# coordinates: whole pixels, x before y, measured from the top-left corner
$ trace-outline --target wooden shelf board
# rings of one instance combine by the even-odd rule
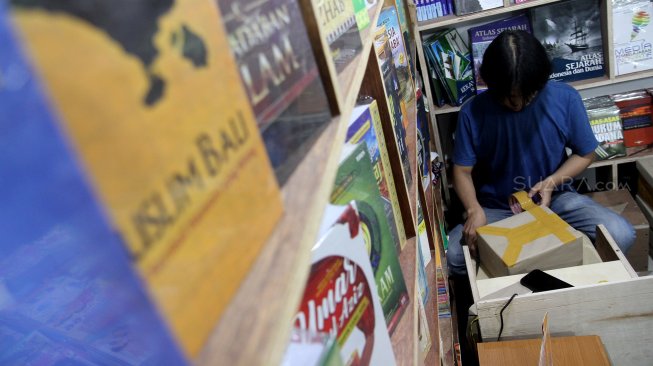
[[[516,11],[560,1],[561,0],[535,0],[520,4],[511,4],[511,5],[469,14],[461,15],[463,16],[450,15],[443,17],[432,19],[427,21],[419,22],[417,27],[419,31],[426,31],[453,25],[458,26],[462,23],[489,17],[506,13]]]
[[[423,365],[434,365],[439,364],[440,355],[439,350],[439,326],[437,310],[437,295],[438,297],[437,289],[435,265],[435,258],[434,258],[427,264],[426,271],[427,279],[429,290],[429,295],[425,309],[427,321],[431,338],[431,348],[428,352]]]
[[[591,164],[588,168],[595,168],[605,166],[613,166],[615,165],[633,162],[643,159],[653,157],[653,146],[649,146],[647,147],[635,147],[627,148],[627,156],[606,160],[597,161]]]
[[[417,253],[416,236],[408,239],[406,245],[399,255],[400,263],[403,273],[406,286],[409,290],[410,303],[401,318],[391,337],[391,341],[397,365],[414,365],[418,356],[415,353],[417,345],[417,338],[416,317],[417,303],[414,301],[419,301],[415,292],[416,270],[415,266]]]
[[[417,211],[417,198],[418,200],[417,191],[418,181],[421,177],[417,168],[417,125],[416,102],[416,98],[413,98],[406,104],[408,125],[406,129],[406,144],[408,148],[409,156],[409,164],[412,177],[412,181],[408,189],[410,207],[414,218],[418,218]]]
[[[297,305],[301,298],[310,266],[310,248],[315,240],[322,214],[334,180],[345,130],[346,124],[335,117],[325,129],[282,189],[285,211],[279,223],[254,264],[250,272],[231,302],[197,360],[197,364],[208,365],[220,364],[245,365],[279,363],[287,345]],[[308,210],[306,202],[312,202]]]

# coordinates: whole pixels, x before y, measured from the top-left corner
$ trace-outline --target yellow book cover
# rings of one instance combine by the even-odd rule
[[[134,263],[187,354],[196,355],[240,284],[275,225],[282,211],[281,197],[229,47],[216,4],[209,0],[128,1],[108,2],[75,0],[62,2],[39,0],[12,0],[14,19],[64,125],[64,129],[117,231],[127,246]]]

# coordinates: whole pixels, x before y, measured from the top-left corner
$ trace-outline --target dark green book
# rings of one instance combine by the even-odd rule
[[[345,205],[352,201],[356,202],[360,217],[362,230],[365,235],[365,240],[388,330],[391,334],[408,305],[409,299],[407,289],[387,218],[385,214],[385,209],[373,170],[373,168],[366,144],[362,142],[355,145],[345,144],[334,187],[330,199],[331,203],[338,205]]]

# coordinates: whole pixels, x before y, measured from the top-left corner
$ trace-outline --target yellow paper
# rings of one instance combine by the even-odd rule
[[[63,118],[64,127],[95,189],[163,313],[187,352],[193,356],[197,353],[241,282],[282,212],[280,195],[234,62],[216,6],[213,2],[202,0],[179,0],[159,14],[139,3],[123,12],[128,16],[131,10],[157,17],[153,34],[140,34],[147,19],[135,17],[129,21],[112,19],[114,28],[98,25],[71,12],[22,8],[15,11],[17,23],[49,92],[53,104]],[[155,51],[153,60],[130,50],[108,31],[132,31],[129,36],[151,44]],[[146,99],[155,86],[153,75],[164,83],[160,95]],[[193,59],[183,52],[195,52]]]

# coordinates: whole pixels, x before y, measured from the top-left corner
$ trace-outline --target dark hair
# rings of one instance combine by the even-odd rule
[[[510,97],[513,90],[520,93],[521,97],[526,99],[533,95],[544,87],[551,73],[551,63],[543,46],[535,37],[526,31],[518,30],[506,30],[493,40],[484,53],[483,60],[480,70],[481,76],[487,85],[490,92],[499,99]]]

